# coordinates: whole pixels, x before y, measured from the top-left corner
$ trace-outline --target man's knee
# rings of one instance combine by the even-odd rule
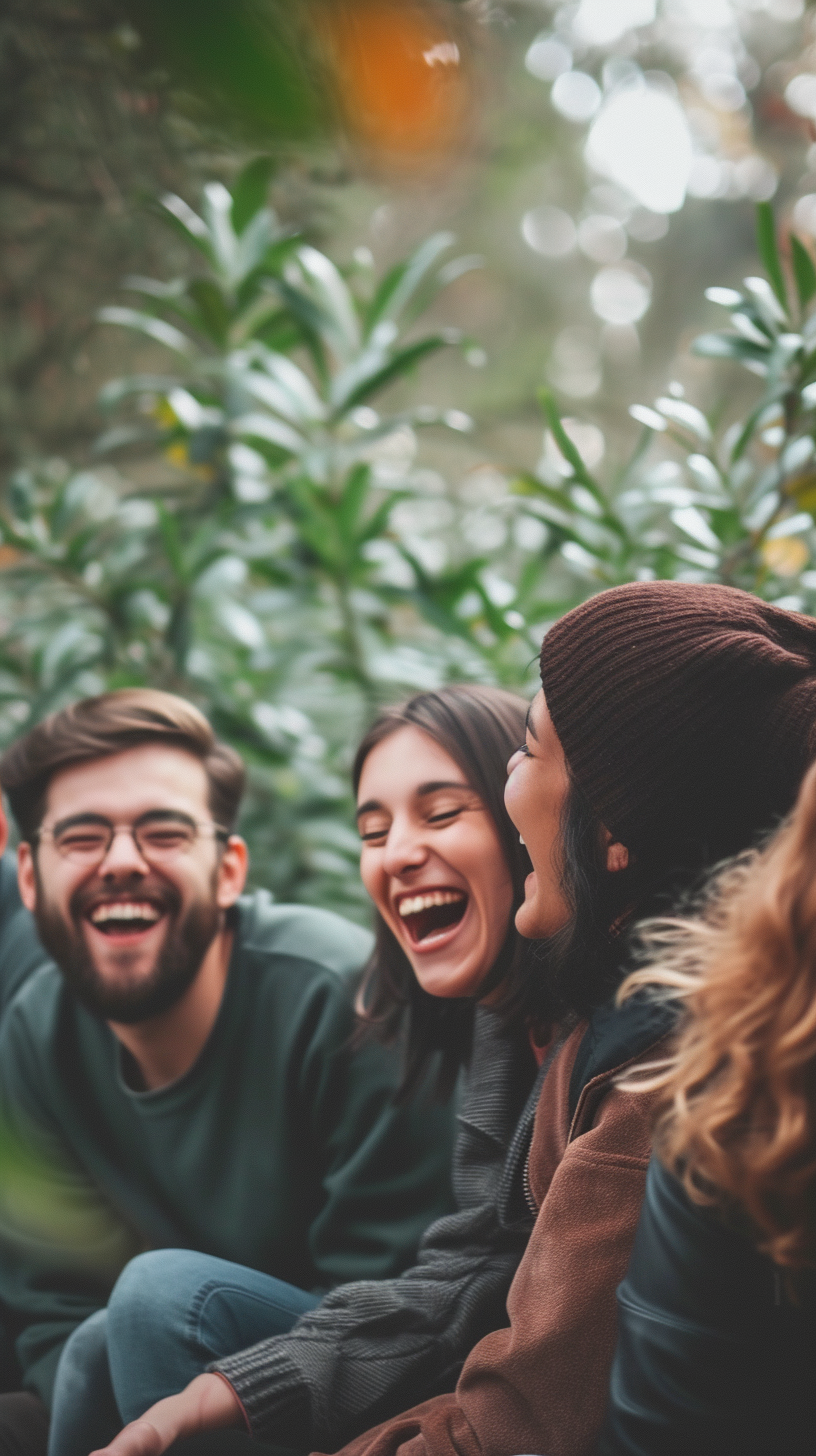
[[[201,1279],[201,1255],[191,1250],[161,1249],[138,1255],[129,1262],[119,1276],[111,1294],[108,1305],[109,1338],[115,1342],[119,1330],[132,1339],[136,1330],[143,1331],[157,1320],[164,1326],[173,1307],[178,1304],[185,1310]]]
[[[46,1408],[41,1399],[33,1393],[20,1391],[0,1395],[0,1456],[46,1456],[47,1449],[49,1420]]]

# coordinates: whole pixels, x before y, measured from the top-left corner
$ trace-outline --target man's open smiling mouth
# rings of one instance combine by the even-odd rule
[[[407,893],[399,897],[396,903],[396,910],[406,929],[409,938],[415,946],[425,941],[459,925],[465,914],[469,898],[465,891],[451,887],[435,887],[430,889]]]
[[[146,900],[134,899],[125,900],[109,900],[98,903],[88,912],[87,917],[91,924],[102,933],[109,936],[126,934],[135,935],[147,931],[162,919],[165,913],[164,909]]]

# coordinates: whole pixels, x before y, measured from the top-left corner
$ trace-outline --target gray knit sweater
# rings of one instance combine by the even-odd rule
[[[536,1077],[530,1048],[519,1035],[507,1036],[495,1014],[480,1006],[476,1013],[473,1055],[465,1078],[453,1167],[453,1187],[458,1211],[435,1222],[424,1234],[415,1265],[397,1279],[349,1283],[334,1290],[285,1335],[272,1337],[210,1366],[230,1381],[245,1409],[254,1435],[297,1450],[335,1450],[360,1432],[422,1400],[453,1389],[467,1354],[486,1333],[507,1324],[506,1297],[533,1223],[522,1208],[508,1216],[507,1181],[508,1152],[526,1137],[525,1154],[537,1096],[529,1096]]]

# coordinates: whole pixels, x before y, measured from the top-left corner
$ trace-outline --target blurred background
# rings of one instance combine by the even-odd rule
[[[797,610],[816,611],[816,328],[811,328],[816,281],[816,12],[797,0],[234,0],[6,0],[0,19],[0,474],[0,743],[73,697],[144,681],[195,699],[251,766],[243,827],[252,848],[254,884],[365,918],[346,778],[355,743],[378,705],[457,678],[535,690],[537,650],[549,622],[585,596],[617,581],[664,576],[733,582]]]

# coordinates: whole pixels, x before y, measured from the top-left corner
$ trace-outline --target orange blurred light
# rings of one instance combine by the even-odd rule
[[[353,0],[320,6],[319,22],[327,41],[341,108],[352,135],[371,150],[408,163],[446,154],[463,141],[470,104],[470,77],[461,33],[452,26],[449,5],[400,0]]]

